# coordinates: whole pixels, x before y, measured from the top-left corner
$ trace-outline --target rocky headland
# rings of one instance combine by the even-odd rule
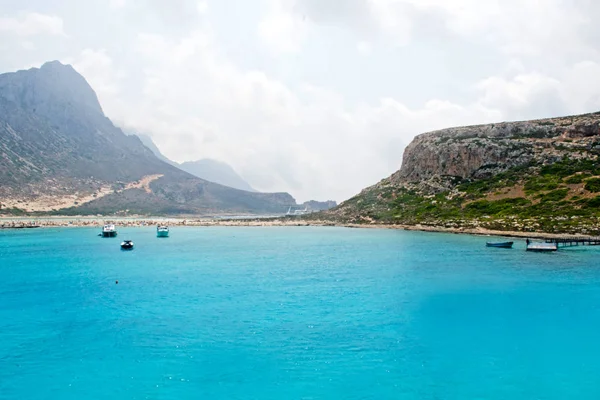
[[[486,229],[494,231],[563,233],[596,235],[600,233],[600,122],[600,112],[576,116],[520,122],[509,122],[447,129],[418,135],[405,150],[401,169],[392,175],[319,217],[333,221],[360,224],[394,224],[460,230]]]

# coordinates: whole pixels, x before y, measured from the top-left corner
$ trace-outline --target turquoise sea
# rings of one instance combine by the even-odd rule
[[[486,237],[380,230],[329,228],[202,228],[172,227],[170,239],[156,239],[154,227],[121,229],[116,240],[97,237],[98,229],[78,228],[0,231],[0,399],[513,399],[600,399],[600,248],[576,248],[552,254],[528,254],[520,241],[513,250],[485,248]],[[125,253],[118,248],[121,239],[133,238],[136,249]]]

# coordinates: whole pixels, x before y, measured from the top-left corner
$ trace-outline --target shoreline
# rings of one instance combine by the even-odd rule
[[[282,218],[253,218],[231,219],[207,218],[179,218],[157,217],[150,218],[138,217],[57,217],[36,218],[26,217],[0,217],[0,230],[9,229],[54,228],[62,228],[101,227],[106,223],[110,222],[122,227],[145,227],[166,224],[170,226],[197,227],[334,227],[340,227],[360,229],[385,229],[411,231],[445,233],[503,237],[540,239],[545,238],[595,238],[595,236],[583,234],[505,231],[482,228],[450,228],[439,226],[391,224],[362,224],[340,223],[318,220],[293,220]]]

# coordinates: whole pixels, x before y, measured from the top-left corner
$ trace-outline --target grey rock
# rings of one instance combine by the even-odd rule
[[[526,165],[534,161],[543,163],[554,162],[567,153],[557,148],[556,143],[577,138],[591,138],[600,134],[600,112],[578,116],[520,122],[506,122],[495,124],[453,128],[423,134],[416,137],[405,150],[401,169],[391,179],[397,182],[418,182],[436,176],[455,176],[465,179],[487,177],[513,167]]]
[[[312,200],[305,202],[301,205],[306,208],[310,211],[325,211],[333,208],[337,206],[337,202],[332,200],[324,201],[319,201]]]

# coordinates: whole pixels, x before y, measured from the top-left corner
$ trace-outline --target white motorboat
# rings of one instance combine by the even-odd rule
[[[168,237],[169,235],[169,230],[168,226],[163,225],[159,225],[158,227],[157,225],[157,237]]]

